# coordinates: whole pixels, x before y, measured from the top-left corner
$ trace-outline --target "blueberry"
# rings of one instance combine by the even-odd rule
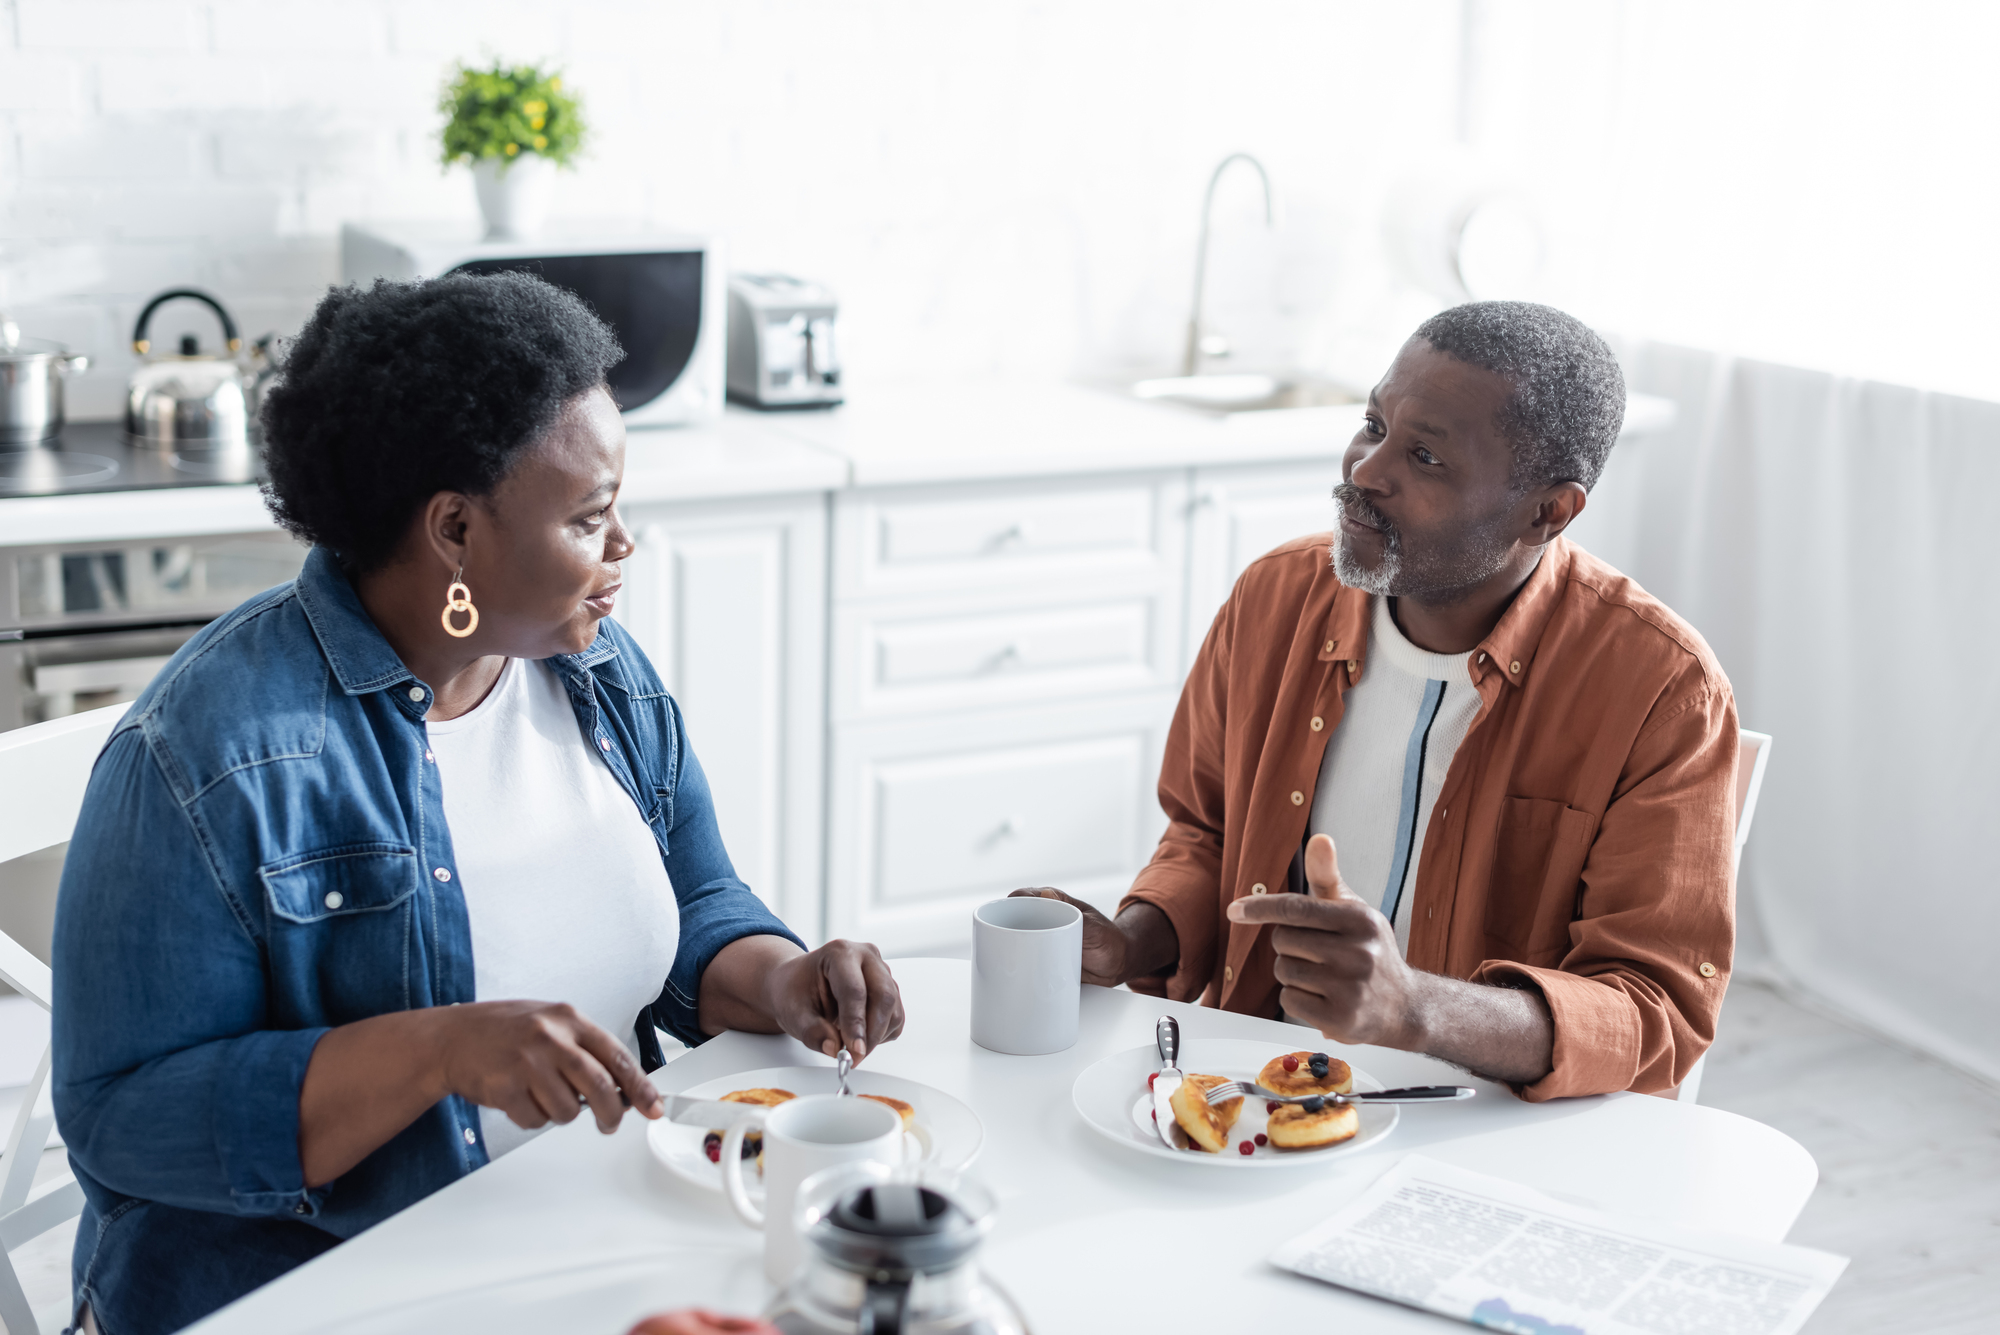
[[[1300,1105],[1306,1113],[1316,1114],[1322,1111],[1325,1105],[1325,1099],[1320,1096],[1311,1096]]]

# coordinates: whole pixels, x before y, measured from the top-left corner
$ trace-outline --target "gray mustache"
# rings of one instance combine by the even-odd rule
[[[1374,506],[1360,488],[1348,482],[1343,482],[1332,487],[1332,496],[1347,514],[1383,533],[1386,546],[1391,552],[1399,548],[1400,537],[1393,523]]]

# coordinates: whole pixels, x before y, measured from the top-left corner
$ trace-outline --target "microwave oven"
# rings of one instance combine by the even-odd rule
[[[473,224],[344,224],[341,237],[341,281],[362,284],[377,278],[408,280],[459,272],[488,273],[513,269],[533,273],[578,294],[611,326],[627,356],[607,374],[609,387],[630,427],[686,425],[719,417],[724,405],[727,307],[725,259],[715,239],[678,233],[604,229],[552,229],[545,235],[529,241],[481,241]]]

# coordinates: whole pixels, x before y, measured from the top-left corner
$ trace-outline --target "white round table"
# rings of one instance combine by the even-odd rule
[[[1816,1186],[1817,1166],[1802,1147],[1777,1131],[1731,1113],[1644,1096],[1614,1095],[1533,1105],[1430,1059],[1380,1048],[1342,1049],[1342,1056],[1390,1085],[1476,1083],[1480,1097],[1448,1106],[1407,1108],[1392,1137],[1341,1162],[1282,1174],[1175,1165],[1120,1149],[1083,1125],[1069,1102],[1075,1075],[1103,1056],[1151,1041],[1157,1016],[1175,1013],[1185,1038],[1249,1038],[1305,1048],[1324,1044],[1310,1029],[1085,986],[1080,1040],[1069,1052],[1018,1058],[981,1050],[969,1040],[969,965],[960,960],[895,960],[909,1018],[904,1037],[870,1057],[867,1067],[921,1081],[967,1101],[985,1121],[986,1144],[971,1170],[996,1192],[1002,1207],[984,1264],[1024,1308],[1037,1335],[1116,1330],[1162,1332],[1288,1327],[1351,1331],[1442,1330],[1451,1322],[1282,1272],[1266,1261],[1279,1244],[1328,1216],[1411,1150],[1611,1212],[1780,1240]],[[643,1313],[690,1304],[754,1314],[767,1302],[759,1236],[738,1223],[720,1196],[674,1178],[648,1154],[643,1120],[629,1116],[615,1136],[600,1136],[587,1118],[554,1130],[198,1324],[203,1335],[260,1335],[275,1330],[381,1335],[449,1329],[492,1335],[559,1330],[620,1335]],[[791,1039],[728,1033],[654,1073],[667,1092],[756,1066],[831,1063]]]

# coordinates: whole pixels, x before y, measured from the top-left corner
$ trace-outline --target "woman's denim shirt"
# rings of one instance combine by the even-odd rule
[[[54,944],[53,1102],[86,1201],[74,1257],[79,1300],[92,1300],[106,1331],[172,1330],[485,1164],[476,1105],[450,1096],[330,1185],[305,1188],[298,1149],[300,1087],[317,1039],[330,1028],[384,1013],[477,1000],[466,900],[423,721],[432,692],[399,661],[329,552],[314,549],[295,583],[258,595],[187,642],[128,712],[98,758],[62,876]],[[588,650],[548,660],[567,688],[584,742],[599,749],[654,831],[680,907],[680,947],[657,1000],[633,1024],[648,1069],[663,1060],[653,1026],[698,1045],[696,1000],[701,973],[724,946],[749,934],[794,937],[735,875],[677,706],[627,632],[606,619]],[[548,839],[590,839],[590,831],[549,829]]]

